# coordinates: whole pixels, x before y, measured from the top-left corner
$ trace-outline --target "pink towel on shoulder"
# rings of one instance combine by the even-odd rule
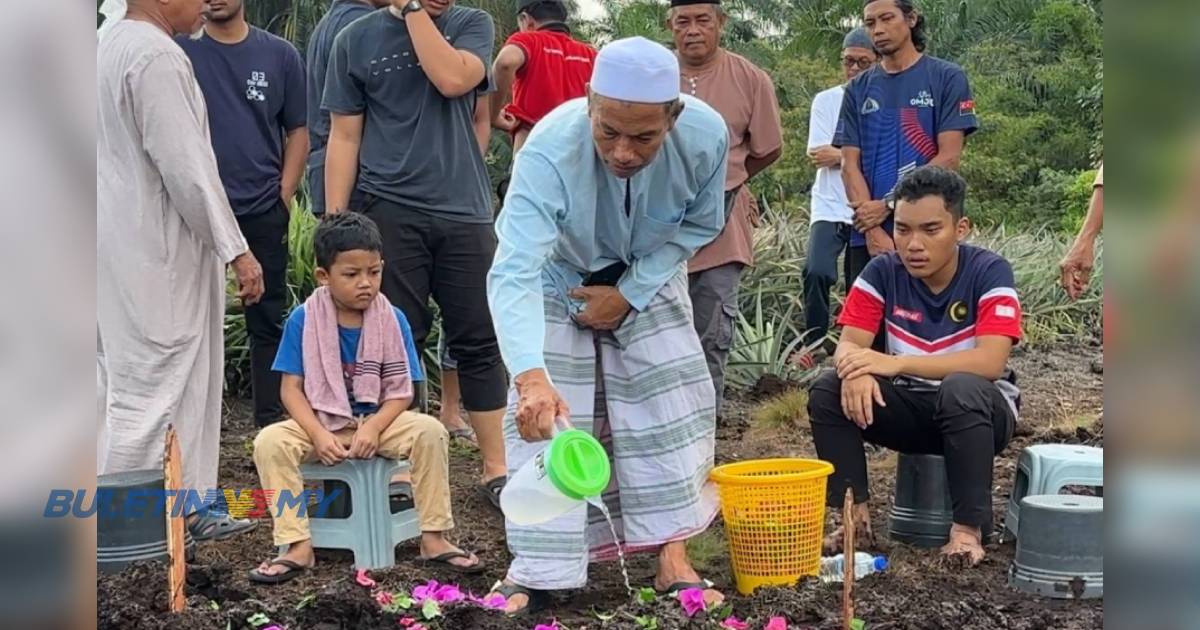
[[[344,379],[336,307],[327,287],[320,287],[305,301],[305,318],[302,339],[302,361],[304,372],[304,391],[310,405],[323,425],[332,432],[355,424]],[[384,401],[412,397],[413,387],[402,332],[392,306],[381,292],[365,311],[352,377],[352,386],[355,402],[381,405]]]

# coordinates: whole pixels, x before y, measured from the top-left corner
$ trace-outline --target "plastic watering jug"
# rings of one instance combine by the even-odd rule
[[[518,525],[534,525],[552,520],[591,498],[598,497],[608,485],[611,473],[609,458],[602,445],[589,433],[576,429],[569,429],[557,433],[541,452],[529,460],[511,476],[501,493],[501,508],[507,518]]]

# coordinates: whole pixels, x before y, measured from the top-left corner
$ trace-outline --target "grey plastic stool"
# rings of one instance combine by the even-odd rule
[[[395,546],[421,535],[416,509],[409,509],[393,514],[390,509],[389,484],[392,475],[409,470],[409,462],[376,457],[368,460],[350,459],[331,467],[320,464],[306,464],[301,466],[301,474],[306,481],[334,480],[344,482],[349,489],[351,509],[347,518],[322,518],[310,515],[309,523],[314,547],[346,549],[353,551],[355,568],[366,569],[386,568],[395,565]]]
[[[1059,599],[1089,599],[1103,597],[1103,499],[1098,497],[1065,495],[1031,495],[1021,501],[1022,524],[1017,538],[1016,553],[1009,572],[1009,585],[1023,592]]]
[[[1071,485],[1103,487],[1103,449],[1094,447],[1066,444],[1041,444],[1024,448],[1019,457],[1011,495],[1009,499],[1005,520],[1006,536],[1018,537],[1021,500],[1026,496],[1058,494],[1064,487]]]

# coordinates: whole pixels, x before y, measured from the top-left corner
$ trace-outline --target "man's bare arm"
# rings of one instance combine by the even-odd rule
[[[782,148],[773,151],[761,157],[748,156],[745,162],[745,166],[747,173],[747,179],[752,178],[778,160],[782,152]]]
[[[900,355],[896,357],[900,364],[899,373],[923,378],[940,380],[953,373],[962,372],[978,375],[989,380],[997,380],[1002,376],[1006,368],[1014,341],[1009,337],[998,335],[984,335],[977,338],[977,347],[968,350],[940,355],[922,356],[910,356]]]
[[[449,43],[437,28],[432,19],[426,11],[413,11],[406,16],[405,20],[420,66],[436,89],[446,98],[456,98],[474,90],[486,77],[486,69],[482,60],[472,53],[456,49]]]
[[[302,126],[290,131],[286,135],[281,176],[281,196],[290,211],[292,201],[303,177],[305,166],[309,151],[309,139],[307,127]]]
[[[851,326],[844,326],[841,332],[838,344],[835,350],[834,357],[835,364],[844,356],[849,353],[854,351],[871,348],[873,344],[876,333],[871,332]]]
[[[343,115],[333,113],[331,117],[331,129],[326,159],[325,174],[326,200],[326,212],[335,214],[348,209],[351,194],[357,178],[359,152],[361,143],[363,124],[363,114]]]
[[[861,149],[857,147],[845,146],[842,149],[841,174],[849,203],[861,203],[871,200],[869,187],[861,169],[860,160],[861,156]]]
[[[511,90],[517,73],[524,64],[526,60],[524,52],[520,47],[511,44],[503,47],[494,61],[492,70],[496,88],[494,92],[489,95],[491,116],[493,122],[500,116],[511,97]]]
[[[928,164],[939,166],[953,170],[958,170],[965,141],[964,131],[958,130],[940,132],[937,136],[938,153]]]

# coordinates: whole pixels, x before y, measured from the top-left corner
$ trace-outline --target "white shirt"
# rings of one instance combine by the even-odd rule
[[[848,224],[852,223],[853,211],[849,206],[839,167],[824,167],[818,169],[812,190],[811,207],[811,221],[839,222]],[[843,101],[844,85],[839,85],[821,92],[815,96],[811,107],[808,143],[809,150],[822,146],[832,144]]]

